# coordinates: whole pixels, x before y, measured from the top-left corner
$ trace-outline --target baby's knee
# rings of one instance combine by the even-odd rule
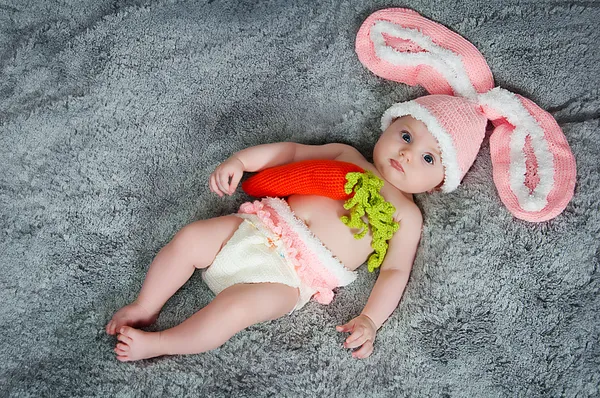
[[[184,227],[177,232],[169,244],[173,249],[177,250],[181,250],[185,251],[192,247],[197,240],[201,238],[199,231],[190,224]]]
[[[234,216],[224,216],[216,218],[204,220],[200,220],[189,224],[182,228],[175,236],[172,240],[186,244],[197,244],[200,242],[221,243],[228,240],[243,221],[241,218]]]
[[[169,249],[174,255],[181,256],[190,260],[196,268],[204,268],[210,265],[221,249],[234,233],[242,221],[239,217],[231,216],[225,216],[220,218],[197,221],[187,225],[177,232],[169,244]]]

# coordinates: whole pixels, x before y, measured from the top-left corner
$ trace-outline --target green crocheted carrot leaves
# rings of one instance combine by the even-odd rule
[[[350,211],[350,216],[342,216],[341,221],[350,228],[354,228],[360,231],[353,236],[357,239],[362,239],[367,233],[370,227],[372,234],[372,241],[371,245],[375,252],[369,256],[367,263],[369,272],[372,272],[382,264],[389,246],[388,241],[399,228],[399,223],[393,220],[393,215],[395,211],[395,207],[384,199],[380,192],[385,182],[369,171],[362,172],[351,172],[346,175],[347,182],[344,187],[346,194],[355,194],[345,202],[344,208]],[[368,224],[362,219],[366,213]]]

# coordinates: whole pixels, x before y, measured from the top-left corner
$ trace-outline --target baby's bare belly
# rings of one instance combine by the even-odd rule
[[[335,200],[321,196],[293,195],[288,198],[288,203],[295,215],[306,223],[310,229],[323,243],[347,268],[354,270],[366,261],[367,257],[373,250],[370,245],[371,241],[370,233],[360,240],[353,238],[357,230],[352,230],[341,222],[340,217],[349,213],[343,207],[344,201]]]

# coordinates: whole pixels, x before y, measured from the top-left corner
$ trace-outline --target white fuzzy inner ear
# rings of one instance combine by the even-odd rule
[[[370,29],[370,38],[374,45],[375,51],[378,57],[394,65],[416,67],[420,65],[427,65],[432,67],[446,79],[456,95],[473,99],[477,96],[477,92],[469,78],[462,60],[461,56],[434,43],[430,37],[414,29],[404,28],[399,25],[386,21],[377,21]],[[399,38],[412,41],[428,52],[417,53],[401,52],[387,45],[383,33]]]
[[[484,106],[488,106],[505,117],[508,122],[515,127],[510,139],[509,147],[510,151],[509,181],[511,189],[517,198],[522,209],[527,211],[536,212],[545,208],[548,202],[548,196],[553,187],[555,171],[552,152],[551,154],[542,128],[535,119],[525,108],[516,95],[499,87],[497,87],[479,96],[479,103]],[[530,188],[525,185],[526,173],[526,160],[525,149],[527,135],[531,138],[531,143],[538,165],[537,174],[540,180],[534,190],[530,193]]]

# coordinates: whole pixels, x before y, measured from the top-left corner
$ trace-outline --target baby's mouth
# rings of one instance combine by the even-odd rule
[[[404,173],[404,170],[401,164],[395,160],[393,159],[391,159],[390,162],[392,167],[403,173]]]

